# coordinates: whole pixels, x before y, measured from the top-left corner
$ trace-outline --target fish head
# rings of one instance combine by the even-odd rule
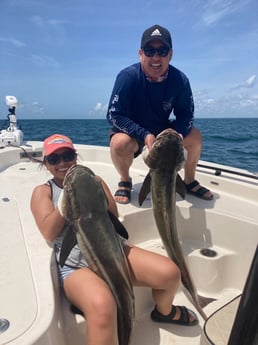
[[[94,173],[88,167],[78,164],[71,167],[68,171],[66,175],[63,183],[64,189],[62,205],[63,205],[62,210],[64,215],[67,219],[72,220],[77,219],[81,217],[91,217],[92,212],[97,212],[107,210],[108,206],[108,203],[106,195],[102,187],[101,183]]]
[[[183,140],[180,134],[174,130],[170,128],[168,128],[157,135],[156,139],[150,151],[145,148],[145,152],[143,152],[143,158],[145,162],[150,169],[164,169],[174,171],[179,171],[183,167],[185,159],[184,155]]]

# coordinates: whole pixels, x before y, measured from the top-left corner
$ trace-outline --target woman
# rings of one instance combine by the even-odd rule
[[[87,345],[118,345],[116,304],[108,285],[92,271],[88,267],[80,252],[77,244],[68,257],[74,265],[57,266],[64,291],[69,301],[81,310],[87,319]],[[155,307],[151,314],[152,321],[174,323],[186,325],[194,325],[198,323],[197,317],[192,311],[180,306],[171,306],[180,282],[180,272],[177,266],[168,258],[139,248],[125,242],[124,249],[129,264],[132,282],[136,286],[147,286],[151,288]],[[72,142],[68,137],[60,134],[54,134],[44,140],[44,159],[43,163],[47,169],[54,177],[46,183],[38,186],[34,189],[31,200],[31,209],[39,230],[47,241],[54,242],[57,258],[61,247],[64,234],[65,219],[60,213],[58,206],[58,198],[61,193],[63,181],[67,170],[77,162],[77,154]],[[106,183],[99,177],[109,202],[109,211],[118,217],[118,210],[114,199]]]

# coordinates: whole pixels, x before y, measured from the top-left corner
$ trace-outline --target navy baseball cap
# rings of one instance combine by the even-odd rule
[[[172,41],[170,33],[167,29],[159,25],[155,25],[145,30],[142,36],[141,43],[141,48],[143,48],[150,42],[154,40],[159,40],[161,41],[167,46],[171,49],[172,47]]]

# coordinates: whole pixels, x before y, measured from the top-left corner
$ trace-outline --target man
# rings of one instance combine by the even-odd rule
[[[190,83],[184,74],[169,63],[173,55],[171,35],[167,29],[159,25],[155,25],[144,31],[141,41],[141,47],[139,51],[140,62],[123,69],[117,76],[110,100],[107,116],[108,121],[112,126],[110,137],[110,149],[112,161],[120,176],[120,180],[115,196],[116,202],[124,204],[130,202],[132,183],[129,170],[134,158],[140,154],[144,145],[150,150],[158,133],[167,128],[172,128],[182,135],[184,148],[188,151],[184,169],[185,173],[184,180],[187,192],[206,200],[214,199],[212,193],[206,188],[202,186],[195,179],[195,171],[201,153],[202,143],[202,137],[199,129],[193,127],[194,111],[194,103]],[[169,118],[172,111],[176,119],[172,121]]]

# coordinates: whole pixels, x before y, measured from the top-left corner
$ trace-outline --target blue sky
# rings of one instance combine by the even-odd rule
[[[258,117],[258,85],[257,81],[258,67],[258,0],[165,0],[135,1],[113,0],[109,2],[102,0],[0,0],[0,119],[6,117],[5,95],[15,95],[20,103],[16,112],[19,118],[104,118],[115,78],[118,72],[125,67],[139,61],[138,52],[142,31],[154,24],[159,24],[169,29],[172,35],[174,54],[172,64],[183,71],[189,78],[194,96],[196,118],[207,117]]]

